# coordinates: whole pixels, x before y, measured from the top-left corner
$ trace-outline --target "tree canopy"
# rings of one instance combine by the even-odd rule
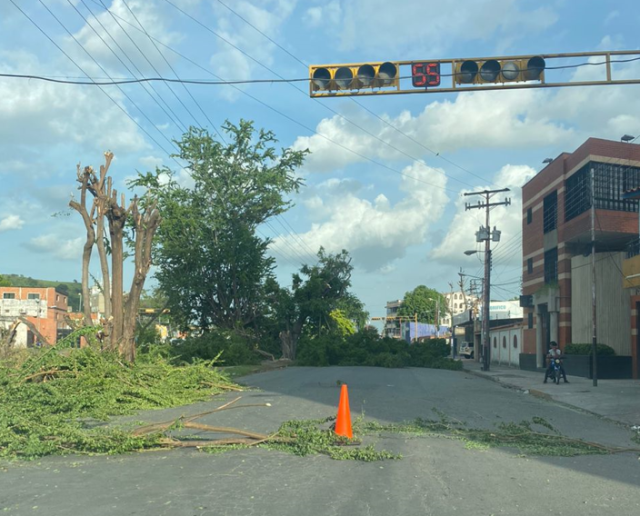
[[[398,310],[398,315],[413,317],[416,313],[419,322],[437,324],[436,315],[439,299],[439,306],[440,314],[446,313],[447,309],[446,298],[436,290],[422,285],[420,285],[412,291],[405,293],[403,301]]]
[[[348,290],[351,285],[351,275],[353,268],[348,252],[344,250],[336,254],[329,254],[321,247],[317,255],[319,261],[314,265],[303,265],[299,273],[293,275],[291,289],[280,288],[275,281],[271,282],[271,293],[270,300],[274,318],[279,322],[283,357],[294,359],[296,355],[297,345],[302,334],[319,335],[325,330],[338,328],[336,320],[331,317],[331,313],[342,306],[351,308],[354,313],[362,304]],[[351,319],[351,314],[342,311],[343,317]]]
[[[206,130],[191,128],[177,144],[180,151],[177,157],[184,161],[192,184],[185,186],[169,168],[158,169],[153,173],[141,174],[131,185],[147,187],[157,201],[164,223],[158,231],[154,253],[157,279],[173,316],[185,326],[195,324],[205,332],[213,328],[243,328],[253,326],[263,310],[266,281],[273,275],[274,259],[267,255],[269,240],[257,233],[258,226],[287,210],[292,204],[287,195],[298,190],[303,181],[294,173],[303,163],[306,151],[276,150],[274,146],[277,141],[272,131],[255,130],[252,122],[241,120],[238,126],[228,122],[222,127],[229,143],[218,142]]]

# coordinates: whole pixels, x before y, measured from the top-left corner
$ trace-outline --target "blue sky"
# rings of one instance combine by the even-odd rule
[[[385,301],[399,298],[421,283],[447,292],[461,267],[474,276],[483,267],[476,256],[466,257],[462,252],[476,247],[474,234],[483,219],[479,210],[465,211],[463,192],[490,187],[511,187],[512,206],[492,210],[492,223],[502,230],[502,241],[494,253],[493,298],[510,298],[519,294],[521,212],[519,187],[542,168],[542,160],[576,148],[589,136],[617,139],[624,134],[640,135],[640,97],[637,86],[622,86],[450,94],[363,97],[311,100],[305,83],[232,86],[132,85],[104,88],[46,83],[34,80],[0,78],[0,272],[54,280],[79,280],[84,229],[77,213],[65,214],[75,183],[75,164],[98,166],[106,149],[116,154],[110,170],[119,188],[138,171],[152,170],[156,165],[178,166],[167,156],[186,125],[219,126],[226,120],[253,119],[258,127],[274,130],[282,145],[313,151],[301,172],[306,186],[294,198],[295,208],[259,230],[272,239],[280,280],[285,284],[301,262],[311,262],[320,244],[334,253],[346,247],[354,258],[353,288],[373,315],[382,315]],[[397,1],[365,0],[13,0],[32,20],[27,19],[9,0],[0,1],[0,72],[77,78],[161,76],[213,80],[211,73],[229,80],[307,77],[304,64],[437,59],[461,57],[637,49],[640,11],[633,0],[520,0]],[[556,71],[557,81],[599,77],[599,66]],[[616,68],[624,77],[640,77],[640,66],[633,62]],[[339,148],[322,136],[342,143]]]

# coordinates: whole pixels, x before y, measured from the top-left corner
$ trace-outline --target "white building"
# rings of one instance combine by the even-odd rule
[[[446,298],[447,306],[445,309],[441,309],[440,321],[440,325],[451,327],[452,325],[451,315],[457,315],[469,309],[475,308],[478,304],[478,300],[476,297],[468,295],[464,296],[461,292],[450,292],[441,294]]]

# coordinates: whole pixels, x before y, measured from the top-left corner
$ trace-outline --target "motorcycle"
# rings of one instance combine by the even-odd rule
[[[561,359],[557,358],[553,358],[551,361],[551,374],[552,372],[551,378],[555,384],[559,384],[562,376],[562,364]]]

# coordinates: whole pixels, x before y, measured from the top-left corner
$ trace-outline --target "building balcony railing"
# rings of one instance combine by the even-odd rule
[[[640,238],[636,238],[628,243],[626,249],[626,255],[627,259],[633,258],[634,257],[640,255]]]

